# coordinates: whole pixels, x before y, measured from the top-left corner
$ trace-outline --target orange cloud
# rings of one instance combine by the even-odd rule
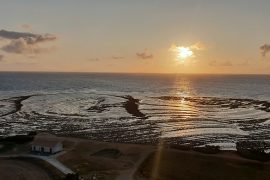
[[[260,47],[260,48],[262,52],[261,52],[263,57],[266,57],[267,53],[269,53],[270,51],[270,44],[265,44]]]
[[[147,59],[151,59],[155,56],[152,54],[147,53],[147,48],[144,52],[140,52],[136,53],[137,58],[141,59],[145,59],[143,60]]]
[[[0,55],[0,61],[2,61],[4,57],[4,55]]]
[[[22,24],[20,27],[26,30],[30,30],[31,32],[32,28],[32,25],[28,24]]]

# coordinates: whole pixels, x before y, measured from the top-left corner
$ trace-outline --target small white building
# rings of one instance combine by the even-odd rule
[[[48,138],[35,138],[35,139],[31,145],[31,151],[33,152],[46,153],[50,154],[54,154],[63,150],[63,146],[62,142],[56,139]]]

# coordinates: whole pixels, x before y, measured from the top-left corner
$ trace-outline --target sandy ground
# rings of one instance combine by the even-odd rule
[[[179,180],[177,179],[186,180],[228,180],[234,179],[241,180],[270,180],[270,162],[261,162],[240,157],[236,152],[223,151],[217,154],[204,154],[199,152],[178,150],[166,148],[162,146],[135,145],[131,144],[122,144],[98,142],[84,139],[65,137],[54,137],[63,143],[65,151],[58,155],[57,159],[66,166],[81,176],[85,179],[90,179],[93,177],[98,177],[103,180]],[[45,180],[51,178],[50,174],[47,169],[32,163],[23,161],[0,159],[0,179],[3,177],[10,180],[17,179],[34,179]],[[20,148],[24,150],[25,148]]]
[[[154,151],[155,147],[151,146],[144,146],[128,144],[123,144],[105,143],[86,140],[74,138],[63,138],[64,142],[64,146],[67,152],[58,157],[58,160],[74,171],[79,173],[84,179],[89,179],[95,175],[104,179],[113,179],[118,178],[127,180],[131,179],[130,174],[135,174],[137,168],[146,157],[148,157],[149,152]]]
[[[0,159],[0,179],[7,180],[38,180],[36,179],[43,180],[52,180],[52,179],[46,171],[42,168],[36,165],[29,162],[18,160],[4,159]]]
[[[242,180],[270,180],[270,162],[264,163],[257,161],[246,159],[239,156],[234,152],[222,152],[214,155],[204,154],[196,152],[190,151],[184,151],[165,149],[161,149],[151,154],[141,165],[136,174],[136,179],[153,180],[198,180],[196,179],[205,180],[235,180],[233,179]]]
[[[85,179],[90,178],[95,174],[104,179],[131,180],[191,180],[195,179],[206,180],[225,180],[229,179],[248,180],[270,180],[270,162],[265,163],[240,157],[236,152],[227,151],[223,151],[217,154],[205,154],[193,151],[186,151],[153,146],[106,143],[96,142],[73,138],[65,138],[65,145],[70,148],[66,153],[59,157],[59,160],[73,170],[82,175]],[[108,154],[100,155],[99,151],[105,150],[109,150],[111,149],[120,151],[121,155],[115,157]],[[99,154],[98,157],[94,154]]]

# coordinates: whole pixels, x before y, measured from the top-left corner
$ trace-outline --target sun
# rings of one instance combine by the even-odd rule
[[[182,47],[177,47],[177,52],[178,54],[177,55],[178,59],[183,59],[181,60],[186,59],[193,56],[194,53],[193,52],[189,47],[185,47],[181,46]]]
[[[194,51],[197,50],[197,45],[195,48],[195,45],[189,46],[180,46],[173,44],[169,50],[172,52],[173,52],[173,58],[174,58],[176,62],[183,64],[181,63],[187,63],[191,61],[187,61],[191,58],[195,58],[196,57]]]

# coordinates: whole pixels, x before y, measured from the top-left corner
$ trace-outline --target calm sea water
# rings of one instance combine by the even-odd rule
[[[161,139],[176,144],[190,144],[194,145],[217,144],[227,149],[234,148],[237,141],[245,139],[254,139],[266,141],[270,141],[270,76],[266,75],[188,75],[127,74],[69,73],[7,73],[1,72],[0,77],[0,135],[4,136],[25,133],[29,131],[48,131],[57,134],[84,137],[97,140],[117,142],[138,143],[158,143]],[[138,99],[137,103],[133,102],[129,98]],[[132,112],[136,108],[138,104],[137,112]]]

